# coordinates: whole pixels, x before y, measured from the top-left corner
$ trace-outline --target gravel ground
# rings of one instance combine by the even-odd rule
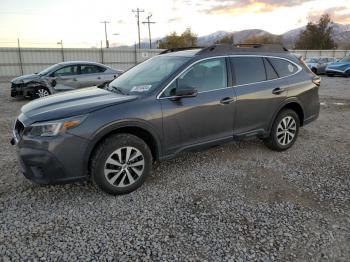
[[[0,159],[0,228],[0,260],[106,260],[166,260],[283,261],[350,261],[350,79],[322,77],[321,98],[321,113],[319,119],[303,128],[296,143],[290,150],[280,153],[270,151],[258,140],[236,142],[202,152],[180,154],[176,159],[160,163],[152,175],[140,189],[128,195],[114,197],[103,193],[88,183],[54,186],[38,186],[25,179],[20,173],[13,147],[9,145],[12,123],[21,108],[27,101],[10,99],[6,83],[0,85],[0,142],[1,146]]]

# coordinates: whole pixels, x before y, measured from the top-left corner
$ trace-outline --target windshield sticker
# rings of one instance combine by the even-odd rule
[[[139,86],[134,86],[131,90],[131,92],[145,92],[149,91],[149,89],[153,86],[151,85],[141,85]]]

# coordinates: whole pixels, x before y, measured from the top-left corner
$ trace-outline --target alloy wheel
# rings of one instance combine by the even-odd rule
[[[285,116],[280,122],[277,127],[277,131],[276,134],[278,143],[282,145],[282,146],[286,146],[290,144],[293,140],[296,134],[297,128],[296,122],[294,118],[290,116]]]
[[[39,88],[41,89],[37,89],[36,93],[38,96],[39,97],[43,97],[48,96],[51,94],[45,89]]]
[[[135,183],[140,177],[143,173],[145,166],[145,160],[143,155],[140,150],[134,147],[129,146],[118,149],[111,153],[107,159],[104,166],[104,173],[105,177],[110,184],[117,187],[126,187],[131,185]]]

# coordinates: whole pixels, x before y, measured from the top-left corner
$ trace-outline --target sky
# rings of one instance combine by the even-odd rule
[[[0,0],[0,46],[15,46],[19,37],[21,46],[38,47],[56,47],[58,41],[62,40],[65,47],[99,47],[101,42],[105,40],[104,25],[100,21],[110,21],[107,25],[108,38],[111,45],[131,45],[137,42],[137,26],[135,14],[131,10],[139,8],[145,11],[140,14],[140,22],[146,21],[147,15],[152,14],[151,20],[157,23],[151,25],[152,38],[162,37],[174,31],[180,33],[189,27],[200,37],[220,30],[231,31],[237,31],[245,29],[262,29],[275,34],[281,34],[289,30],[304,26],[309,20],[316,21],[323,12],[330,13],[334,22],[345,24],[350,24],[350,0],[212,0],[158,0],[154,1],[146,0],[46,0]],[[148,30],[147,25],[141,23],[141,38],[148,42]]]

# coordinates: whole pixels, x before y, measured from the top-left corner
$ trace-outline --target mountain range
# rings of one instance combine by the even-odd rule
[[[242,43],[247,39],[253,36],[269,35],[274,36],[278,36],[282,37],[283,44],[288,48],[292,49],[296,40],[297,40],[300,34],[305,30],[306,26],[298,28],[288,31],[281,35],[274,35],[267,31],[259,29],[250,29],[238,31],[217,31],[213,33],[203,36],[198,36],[198,46],[207,46],[215,43],[215,41],[219,40],[227,35],[233,34],[235,43]],[[350,25],[346,25],[334,23],[332,26],[333,28],[333,38],[338,45],[338,48],[349,48],[350,44]],[[147,39],[144,39],[141,43],[141,48],[149,48],[149,43]],[[159,38],[154,41],[152,45],[156,47],[156,41],[163,38]]]

